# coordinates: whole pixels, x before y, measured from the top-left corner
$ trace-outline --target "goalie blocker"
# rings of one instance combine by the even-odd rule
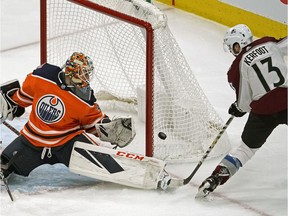
[[[19,117],[25,112],[25,108],[24,108],[20,106],[11,99],[12,95],[19,89],[20,89],[20,85],[18,80],[14,79],[3,84],[1,84],[0,99],[0,113],[1,123],[3,123],[6,119],[10,120],[10,121],[14,119],[14,117]]]
[[[115,183],[131,187],[146,189],[155,189],[160,188],[164,190],[168,187],[173,187],[180,186],[179,183],[184,181],[182,180],[171,179],[164,169],[166,164],[164,161],[154,158],[148,157],[141,155],[127,152],[120,150],[111,149],[86,143],[82,142],[75,142],[70,159],[69,168],[71,172],[96,179]]]

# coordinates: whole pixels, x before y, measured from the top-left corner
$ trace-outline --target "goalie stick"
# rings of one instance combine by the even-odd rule
[[[13,201],[14,201],[12,194],[8,185],[7,179],[3,177],[5,176],[4,175],[1,169],[0,174],[0,178],[3,182],[5,188],[12,202]],[[3,124],[17,135],[19,136],[20,134],[20,132],[15,128],[5,121],[4,120]],[[8,169],[12,163],[19,154],[17,154],[7,163],[9,164],[4,164],[2,165],[1,163],[1,168]]]
[[[0,177],[0,178],[3,182],[5,188],[12,202],[13,201],[14,201],[13,197],[8,184],[7,180],[4,176],[3,171],[2,173],[2,169],[6,169],[7,170],[12,164],[14,160],[20,156],[19,152],[17,152],[9,161],[7,164],[1,164]],[[17,131],[16,128],[15,130]]]
[[[0,177],[3,182],[5,188],[12,202],[13,201],[14,201],[12,194],[8,185],[7,179],[5,177],[4,179],[4,174],[2,173],[2,169],[0,172]]]
[[[5,121],[4,120],[3,124],[17,135],[19,136],[20,134],[20,132],[15,128]],[[1,146],[2,144],[2,139],[0,142]]]
[[[13,132],[17,135],[19,136],[20,134],[20,132],[15,128],[11,125],[5,121],[2,123]]]

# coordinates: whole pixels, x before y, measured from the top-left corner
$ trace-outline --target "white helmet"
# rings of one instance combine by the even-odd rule
[[[223,46],[225,51],[227,51],[229,50],[232,54],[236,56],[241,52],[242,48],[249,44],[253,41],[253,36],[251,31],[248,26],[247,26],[244,24],[239,24],[229,29],[226,33],[223,40]],[[233,45],[236,43],[238,43],[240,47],[240,52],[236,53],[235,52],[233,49]]]

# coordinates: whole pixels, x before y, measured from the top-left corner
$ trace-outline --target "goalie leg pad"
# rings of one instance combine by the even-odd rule
[[[90,177],[96,179],[115,183],[131,187],[146,189],[155,189],[158,187],[158,183],[161,179],[164,168],[166,164],[164,161],[154,158],[147,157],[142,155],[115,150],[82,142],[75,142],[70,159],[69,168],[71,172]]]

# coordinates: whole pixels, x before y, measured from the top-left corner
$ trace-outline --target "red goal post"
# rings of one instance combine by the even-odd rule
[[[81,51],[92,57],[95,65],[96,77],[95,82],[91,83],[97,98],[101,98],[104,92],[111,96],[112,100],[117,100],[144,106],[145,138],[147,156],[153,156],[168,160],[187,159],[199,157],[204,153],[210,142],[221,128],[223,123],[207,99],[194,76],[168,26],[166,15],[154,5],[141,0],[41,0],[41,63],[47,62],[58,65],[63,64],[68,56],[75,51]],[[227,139],[219,144],[219,151],[214,152],[216,156],[226,151],[229,146]],[[161,130],[167,134],[167,140],[158,139],[157,135]]]

